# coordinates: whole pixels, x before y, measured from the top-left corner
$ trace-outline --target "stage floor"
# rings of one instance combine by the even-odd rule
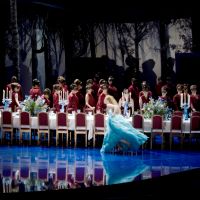
[[[91,187],[139,181],[167,175],[193,169],[200,168],[200,151],[179,151],[143,150],[136,155],[122,154],[124,155],[114,154],[105,154],[101,155],[99,149],[85,148],[87,149],[77,148],[64,148],[30,147],[22,147],[14,146],[10,147],[0,146],[0,192],[6,193],[15,192],[23,192],[40,191],[79,188]]]

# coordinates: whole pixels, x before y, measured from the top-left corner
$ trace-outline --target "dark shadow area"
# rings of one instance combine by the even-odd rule
[[[10,194],[2,195],[2,198],[6,197],[9,199],[13,198],[17,199],[26,198],[37,198],[41,199],[42,198],[63,196],[69,198],[77,199],[78,197],[84,199],[110,199],[114,200],[125,199],[133,199],[138,198],[142,199],[167,198],[171,199],[172,197],[180,199],[181,198],[186,197],[191,199],[199,195],[200,175],[200,169],[196,169],[187,171],[156,178],[147,180],[131,182],[132,183],[127,183],[108,186],[102,186],[89,188],[79,189],[52,191],[46,192],[14,193]]]

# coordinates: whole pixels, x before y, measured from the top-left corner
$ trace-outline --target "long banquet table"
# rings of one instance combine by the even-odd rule
[[[93,115],[87,115],[86,119],[87,123],[88,136],[88,140],[92,139],[93,135],[94,117]],[[52,130],[56,130],[56,114],[52,113],[50,114],[49,115],[49,128]],[[69,122],[68,127],[69,130],[74,130],[75,128],[75,115],[71,114],[68,114],[68,118]],[[20,128],[20,126],[19,113],[14,113],[12,114],[13,118],[13,128]],[[144,119],[144,132],[149,133],[151,132],[151,129],[152,123],[151,119]],[[186,120],[183,120],[183,124],[182,127],[183,133],[190,133],[190,119]],[[169,133],[170,131],[171,121],[169,120],[164,120],[163,123],[163,132]],[[38,127],[38,119],[36,116],[32,116],[34,117],[31,117],[31,128],[33,129],[37,129]],[[126,119],[131,123],[132,121],[132,117]],[[1,121],[1,113],[0,116],[0,126],[2,122]],[[107,121],[107,117],[106,115],[106,119]]]

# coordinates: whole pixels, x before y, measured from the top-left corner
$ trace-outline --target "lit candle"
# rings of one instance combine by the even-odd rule
[[[65,96],[64,89],[63,90],[63,100],[65,100]]]
[[[12,91],[10,89],[9,94],[9,99],[13,98],[12,97]]]
[[[8,86],[6,89],[6,98],[8,98]]]

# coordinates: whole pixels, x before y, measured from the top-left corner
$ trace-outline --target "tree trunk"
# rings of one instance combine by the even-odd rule
[[[94,33],[94,26],[92,23],[90,30],[90,44],[91,56],[92,58],[96,58],[95,43],[94,38],[95,40]]]
[[[169,37],[167,33],[166,35],[167,31],[166,22],[160,22],[159,25],[159,31],[160,29],[159,34],[160,38],[161,52],[161,75],[162,79],[165,79],[166,78],[167,70],[167,53],[169,45]]]
[[[108,50],[107,37],[107,26],[104,22],[104,38],[105,48],[106,56],[108,56]]]
[[[16,0],[10,0],[10,22],[12,38],[13,61],[13,65],[16,69],[17,76],[19,81],[20,81],[20,75],[19,58],[19,36],[17,20],[17,5]]]

